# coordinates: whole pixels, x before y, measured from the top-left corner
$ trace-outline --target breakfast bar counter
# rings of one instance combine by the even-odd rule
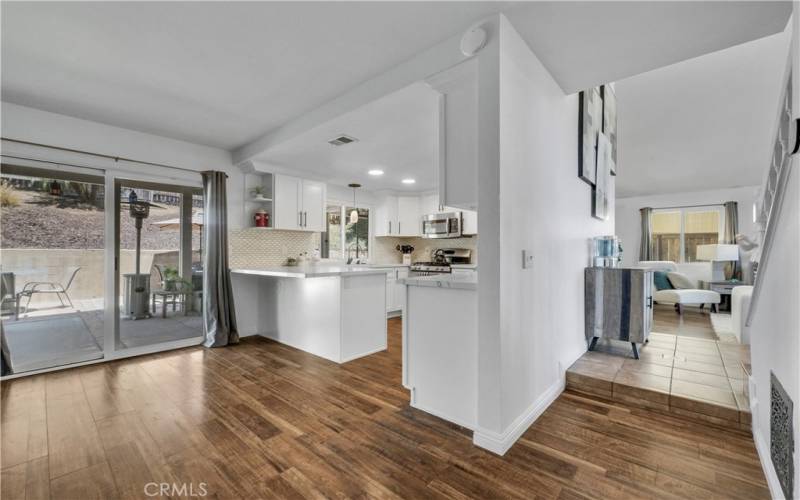
[[[326,264],[301,266],[282,266],[231,270],[237,319],[242,335],[259,335],[338,363],[342,363],[387,349],[386,298],[386,271],[369,267]]]

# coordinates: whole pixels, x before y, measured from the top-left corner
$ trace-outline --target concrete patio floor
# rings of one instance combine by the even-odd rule
[[[39,304],[20,314],[19,319],[14,319],[13,315],[3,317],[3,349],[5,357],[14,373],[18,373],[103,358],[104,332],[104,312],[102,299],[73,300],[74,307],[63,307],[59,302]],[[173,312],[169,307],[165,318],[161,317],[161,304],[157,304],[151,318],[132,320],[120,317],[117,349],[131,348],[199,337],[203,334],[202,317],[199,313],[190,311],[187,316],[180,310]]]

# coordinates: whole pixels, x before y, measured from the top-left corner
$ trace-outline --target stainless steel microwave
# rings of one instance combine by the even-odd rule
[[[438,213],[427,215],[422,217],[422,238],[456,238],[462,236],[462,216],[461,212],[451,212],[447,213]]]

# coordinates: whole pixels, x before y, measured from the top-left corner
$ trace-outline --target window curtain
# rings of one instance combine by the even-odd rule
[[[654,260],[653,255],[651,217],[653,210],[651,207],[640,208],[641,220],[641,238],[639,256],[639,261],[649,261]]]
[[[236,323],[228,255],[227,218],[226,173],[217,171],[202,172],[204,201],[204,240],[205,254],[203,258],[203,301],[205,341],[205,347],[219,347],[237,343],[239,339]]]
[[[724,202],[725,218],[724,232],[722,236],[724,244],[736,244],[736,236],[738,233],[738,203],[734,201]],[[741,270],[741,251],[739,261],[730,262],[726,265],[725,276],[727,280],[732,278],[741,279],[742,275]]]

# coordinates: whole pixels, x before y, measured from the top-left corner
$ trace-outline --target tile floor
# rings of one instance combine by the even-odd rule
[[[750,411],[746,388],[745,368],[749,366],[749,347],[735,343],[685,337],[661,333],[651,333],[648,343],[640,349],[640,360],[631,357],[629,344],[610,342],[599,342],[596,350],[585,354],[567,370],[567,386],[572,390],[594,394],[637,406],[659,410],[733,428],[750,430]]]

